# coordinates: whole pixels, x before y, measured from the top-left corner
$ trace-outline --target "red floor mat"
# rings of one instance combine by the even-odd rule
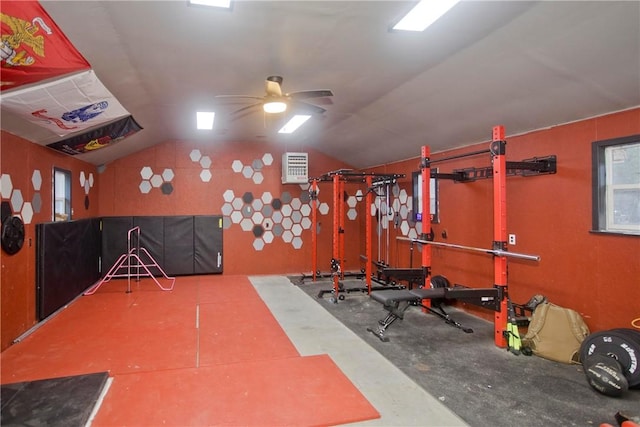
[[[326,426],[379,418],[378,413],[327,355],[299,357],[188,369],[120,375],[116,377],[92,426],[202,426],[206,425],[235,426]]]
[[[207,366],[217,364],[235,363],[247,360],[257,360],[295,357],[299,354],[283,330],[264,303],[255,292],[253,298],[246,298],[241,301],[226,301],[215,303],[199,305],[199,366]]]

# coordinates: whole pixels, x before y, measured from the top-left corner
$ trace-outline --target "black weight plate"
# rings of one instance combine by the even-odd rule
[[[450,287],[450,283],[447,278],[441,275],[436,275],[431,278],[431,284],[432,288],[446,288]]]
[[[7,219],[2,223],[1,238],[1,247],[10,255],[17,253],[22,247],[24,243],[25,231],[23,222],[18,216],[14,216]]]
[[[635,339],[628,336],[626,332],[622,332],[614,330],[608,330],[592,334],[585,338],[580,349],[580,358],[583,362],[583,366],[588,365],[587,361],[589,357],[597,354],[612,357],[617,360],[621,367],[630,387],[633,387],[640,384],[640,344]]]

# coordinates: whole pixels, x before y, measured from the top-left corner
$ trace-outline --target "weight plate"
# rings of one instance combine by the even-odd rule
[[[441,275],[436,275],[431,278],[431,287],[434,288],[446,288],[450,287],[450,283],[447,278]]]
[[[583,362],[583,368],[589,365],[588,358],[595,355],[603,355],[614,358],[619,363],[628,382],[630,387],[640,385],[640,343],[636,341],[634,334],[630,334],[626,331],[614,330],[608,330],[595,333],[586,337],[581,346],[580,351],[580,358]]]
[[[10,256],[16,253],[23,247],[25,234],[24,224],[20,218],[16,216],[14,216],[7,219],[2,223],[1,238],[1,246]]]

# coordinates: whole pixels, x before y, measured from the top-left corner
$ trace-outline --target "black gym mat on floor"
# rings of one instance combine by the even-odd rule
[[[412,307],[405,313],[404,320],[398,320],[387,329],[388,342],[383,342],[366,328],[377,328],[378,321],[387,315],[382,305],[362,292],[344,293],[345,299],[334,303],[330,302],[331,293],[318,298],[318,290],[331,289],[330,280],[313,282],[309,279],[301,283],[298,277],[290,277],[291,282],[297,285],[335,317],[426,390],[472,426],[510,427],[517,425],[530,427],[567,426],[597,426],[605,422],[616,425],[614,416],[618,411],[636,415],[640,413],[640,389],[629,390],[620,398],[603,396],[588,385],[582,366],[558,363],[535,356],[515,355],[494,345],[493,323],[454,308],[445,308],[453,319],[472,329],[474,333],[466,333],[447,324],[437,316],[424,313],[417,307]],[[364,282],[360,280],[343,280],[345,289],[362,287]]]
[[[108,379],[108,372],[91,374],[9,384],[3,384],[0,391],[1,401],[1,408],[0,425],[7,426],[51,426],[56,425],[68,427],[78,426],[82,427],[86,425],[97,401]]]

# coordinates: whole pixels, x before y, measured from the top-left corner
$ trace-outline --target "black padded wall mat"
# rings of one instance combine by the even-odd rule
[[[140,226],[140,244],[142,248],[145,248],[158,264],[158,265],[164,269],[164,217],[158,216],[142,216],[138,217],[133,217],[134,226]],[[155,266],[149,269],[153,275],[160,275],[161,273]],[[141,254],[141,261],[148,265],[147,259]]]
[[[222,237],[223,223],[223,216],[194,216],[194,274],[213,273],[222,273],[222,259],[223,241]]]
[[[104,275],[112,268],[120,256],[127,253],[128,250],[127,245],[128,231],[134,227],[133,222],[133,217],[129,216],[125,217],[105,217],[101,219],[102,224],[101,269],[101,273]]]
[[[100,278],[99,262],[101,243],[99,218],[74,221],[56,222],[36,225],[36,307],[38,319],[42,320],[71,301]]]
[[[164,217],[164,268],[168,275],[183,275],[194,274],[194,216],[172,216],[170,217]]]

